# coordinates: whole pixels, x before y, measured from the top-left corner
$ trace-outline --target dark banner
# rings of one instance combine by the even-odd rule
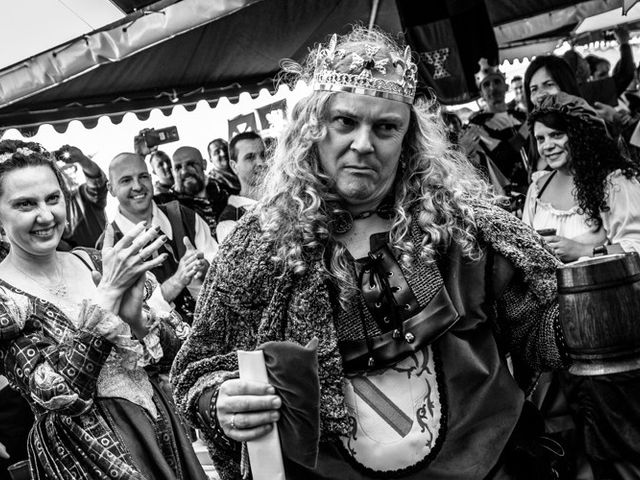
[[[256,124],[255,113],[251,112],[253,113],[240,115],[228,120],[228,137],[229,139],[233,138],[236,134],[241,133],[247,131],[258,131]]]
[[[473,76],[479,69],[478,62],[480,58],[487,58],[492,66],[498,64],[498,49],[492,25],[491,25],[484,0],[458,0],[434,1],[396,0],[408,43],[419,56],[418,69],[419,77],[418,92],[430,96],[429,89],[433,90],[439,101],[444,104],[456,104],[468,102],[480,96]]]
[[[276,129],[281,127],[286,118],[286,100],[284,99],[256,109],[262,130]]]

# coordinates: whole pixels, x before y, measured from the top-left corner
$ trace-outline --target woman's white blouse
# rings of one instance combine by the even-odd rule
[[[537,230],[545,228],[556,228],[556,234],[582,243],[601,244],[611,244],[618,243],[626,251],[636,251],[640,253],[640,184],[636,178],[628,179],[618,170],[609,174],[606,192],[608,196],[606,201],[610,211],[600,213],[603,223],[602,227],[598,229],[586,224],[586,215],[579,213],[577,205],[568,210],[560,210],[555,208],[550,204],[537,198],[539,191],[539,184],[545,183],[539,179],[550,173],[546,171],[535,172],[532,177],[532,182],[528,191],[523,213],[523,221]]]

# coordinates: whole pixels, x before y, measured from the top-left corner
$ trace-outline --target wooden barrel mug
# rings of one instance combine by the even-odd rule
[[[597,375],[621,372],[640,368],[640,256],[634,252],[621,254],[604,255],[574,262],[559,267],[556,273],[558,284],[560,319],[569,356],[573,360],[569,372],[578,375]]]

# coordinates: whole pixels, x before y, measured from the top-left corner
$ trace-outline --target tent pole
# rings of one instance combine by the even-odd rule
[[[380,0],[373,0],[372,2],[372,6],[370,15],[369,20],[368,29],[371,30],[375,24],[375,22],[377,15],[380,2]]]

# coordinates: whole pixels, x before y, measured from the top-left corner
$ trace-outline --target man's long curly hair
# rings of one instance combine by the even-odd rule
[[[611,209],[607,202],[608,198],[607,190],[611,185],[610,174],[618,170],[628,179],[638,177],[640,170],[638,166],[620,152],[617,142],[607,134],[604,123],[573,116],[557,112],[547,112],[541,115],[532,114],[531,122],[538,121],[550,128],[567,133],[570,156],[569,167],[572,174],[575,187],[572,193],[577,202],[580,213],[586,215],[588,224],[599,228],[602,224],[601,212],[607,212]]]
[[[315,91],[294,105],[290,121],[278,141],[264,186],[265,194],[261,201],[260,218],[264,240],[275,245],[274,260],[296,274],[304,274],[313,258],[325,258],[326,273],[338,288],[340,304],[344,307],[356,291],[356,283],[345,246],[334,238],[331,206],[341,201],[332,188],[332,180],[323,172],[316,144],[327,134],[329,105],[335,92]],[[482,254],[477,241],[472,204],[479,200],[498,202],[488,186],[464,156],[449,141],[439,108],[435,103],[424,102],[421,106],[411,106],[409,127],[404,139],[395,185],[395,211],[390,232],[390,242],[402,265],[409,269],[416,254],[429,263],[435,261],[437,253],[453,242],[458,243],[467,258],[480,258]],[[399,52],[399,47],[382,32],[356,29],[348,39],[393,46]],[[410,228],[413,217],[424,234],[419,245],[413,245]],[[312,55],[308,63],[315,64]]]

